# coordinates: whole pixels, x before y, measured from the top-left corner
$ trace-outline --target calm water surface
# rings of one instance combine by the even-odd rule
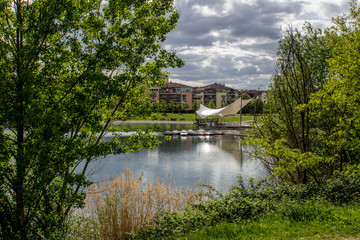
[[[250,177],[257,179],[267,175],[259,160],[251,159],[243,147],[238,136],[223,135],[221,136],[192,136],[184,137],[176,136],[169,140],[165,140],[164,136],[158,136],[163,143],[153,150],[142,149],[141,151],[129,154],[112,155],[98,160],[91,164],[89,174],[90,179],[96,182],[119,175],[128,167],[137,178],[143,169],[145,173],[144,180],[153,182],[156,178],[167,180],[170,171],[173,180],[177,181],[177,185],[191,185],[201,179],[206,181],[220,191],[226,191],[228,187],[237,184],[237,176],[241,174],[246,183]]]

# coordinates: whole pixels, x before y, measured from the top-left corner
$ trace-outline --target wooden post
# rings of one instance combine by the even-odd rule
[[[240,108],[240,130],[242,126],[242,92],[241,94]]]

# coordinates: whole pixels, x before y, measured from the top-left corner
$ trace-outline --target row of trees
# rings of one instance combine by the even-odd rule
[[[102,137],[110,128],[113,119],[148,113],[144,107],[144,93],[153,86],[165,84],[163,78],[169,74],[161,69],[183,66],[183,61],[177,57],[175,52],[165,50],[161,44],[166,38],[167,33],[174,29],[179,18],[179,13],[174,7],[174,1],[152,0],[93,0],[89,1],[77,0],[38,0],[34,1],[16,0],[0,0],[0,213],[0,239],[60,239],[66,235],[66,219],[72,208],[82,206],[85,195],[84,189],[89,183],[85,176],[90,162],[108,154],[135,151],[142,147],[151,148],[159,143],[150,132],[143,132],[133,135],[125,142],[115,138],[110,141],[102,141]]]
[[[183,102],[176,103],[173,101],[169,101],[169,104],[164,100],[160,101],[153,101],[150,103],[149,101],[148,106],[150,110],[151,108],[151,112],[160,112],[171,111],[173,114],[174,110],[178,110],[179,112],[184,110],[187,111],[188,111],[189,105],[187,102],[181,103]],[[196,102],[197,103],[194,102],[192,106],[193,111],[194,110],[198,110],[198,103]]]
[[[279,43],[276,74],[274,74],[270,88],[267,94],[267,100],[261,126],[256,132],[259,138],[246,140],[256,146],[256,153],[279,178],[297,183],[305,183],[310,180],[318,181],[330,177],[347,168],[358,166],[360,158],[360,60],[360,10],[355,0],[350,3],[350,14],[335,18],[334,25],[324,31],[312,28],[310,24],[306,24],[301,31],[289,29]]]

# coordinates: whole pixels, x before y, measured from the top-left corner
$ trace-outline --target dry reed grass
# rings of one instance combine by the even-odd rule
[[[129,169],[126,169],[124,173],[110,181],[107,180],[98,184],[92,184],[87,191],[86,207],[76,214],[82,216],[81,224],[87,228],[91,225],[92,227],[91,231],[81,230],[77,229],[78,235],[80,239],[124,239],[130,232],[139,232],[146,222],[153,223],[158,212],[163,211],[182,211],[188,203],[195,201],[202,201],[202,195],[195,194],[197,183],[190,187],[182,187],[179,189],[175,181],[170,181],[171,177],[169,173],[169,183],[156,179],[153,184],[143,182],[144,171],[138,178],[134,178]],[[86,224],[82,221],[86,218]],[[86,234],[91,232],[91,236]]]

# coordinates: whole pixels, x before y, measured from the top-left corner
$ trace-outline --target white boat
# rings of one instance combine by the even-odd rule
[[[177,130],[173,130],[172,133],[174,135],[179,135],[181,133]]]
[[[195,132],[191,129],[187,131],[187,134],[190,135],[195,135]]]
[[[195,135],[200,136],[206,135],[206,131],[202,129],[200,129],[196,131],[195,134]]]
[[[186,130],[181,130],[180,135],[183,136],[187,136],[188,135],[188,131]]]
[[[164,135],[173,135],[173,132],[171,131],[166,131],[165,130]]]
[[[214,132],[212,131],[208,131],[207,130],[206,135],[214,135]]]

